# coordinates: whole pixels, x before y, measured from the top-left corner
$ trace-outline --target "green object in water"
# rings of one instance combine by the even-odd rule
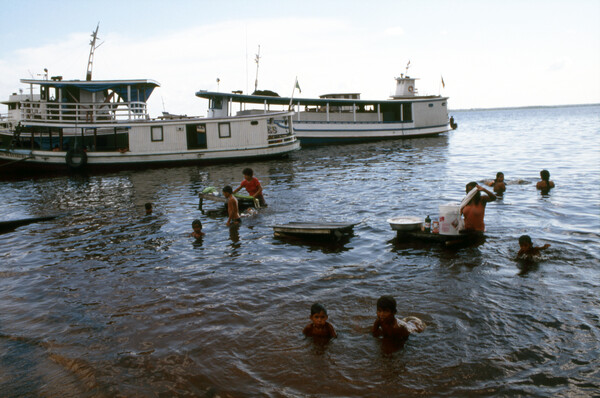
[[[218,190],[214,187],[209,187],[205,188],[202,192],[202,194],[207,194],[212,193]]]

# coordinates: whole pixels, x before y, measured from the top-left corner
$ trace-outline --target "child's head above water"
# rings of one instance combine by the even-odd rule
[[[202,224],[200,220],[199,219],[195,219],[192,223],[192,227],[194,230],[197,229],[197,228],[201,230],[202,228]]]
[[[548,181],[550,177],[550,175],[549,171],[544,169],[544,170],[541,171],[540,174],[541,179],[545,181]]]
[[[532,240],[530,236],[528,235],[523,235],[519,237],[519,244],[522,245],[526,244],[531,245],[532,245]]]
[[[384,295],[379,298],[377,302],[377,310],[388,311],[390,311],[394,315],[397,311],[397,305],[396,301],[392,296],[388,295]]]
[[[327,312],[324,306],[319,303],[316,303],[311,306],[311,316],[323,312],[326,316],[327,314]]]
[[[249,168],[244,168],[242,172],[244,176],[254,177],[253,176],[253,169]]]

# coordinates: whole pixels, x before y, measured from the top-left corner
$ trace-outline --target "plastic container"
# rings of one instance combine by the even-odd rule
[[[456,203],[452,203],[448,204],[439,206],[439,231],[440,235],[459,235],[458,227],[460,214],[459,215],[460,208],[460,204]]]
[[[432,223],[432,233],[437,234],[439,233],[439,221],[435,220]]]

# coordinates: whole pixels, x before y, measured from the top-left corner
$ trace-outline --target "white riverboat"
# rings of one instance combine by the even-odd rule
[[[159,84],[151,80],[91,80],[91,61],[86,80],[63,80],[61,76],[40,79],[21,79],[28,88],[24,93],[14,94],[4,104],[9,107],[8,113],[0,118],[0,175],[17,172],[36,171],[96,170],[152,167],[228,161],[285,156],[301,146],[293,133],[293,112],[287,111],[235,116],[222,115],[210,118],[168,114],[151,119],[147,110],[147,100]],[[93,36],[90,59],[92,59],[97,29]]]
[[[266,95],[244,95],[239,92],[227,93],[212,92],[202,90],[195,93],[199,97],[209,99],[208,117],[219,117],[230,112],[237,107],[233,103],[239,103],[238,115],[254,115],[271,112],[278,107],[295,110],[293,130],[303,146],[311,145],[364,142],[371,140],[406,138],[436,135],[446,132],[456,127],[453,120],[448,117],[448,97],[437,95],[418,95],[415,85],[416,78],[402,75],[397,78],[395,95],[386,100],[362,100],[359,93],[331,94],[323,95],[318,98],[295,98]]]

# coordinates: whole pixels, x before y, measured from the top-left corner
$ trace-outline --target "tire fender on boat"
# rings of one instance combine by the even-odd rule
[[[412,93],[414,90],[413,86],[408,86],[408,91]]]
[[[74,170],[83,168],[87,162],[87,154],[84,150],[78,149],[77,150],[73,149],[69,149],[66,154],[65,159],[67,165],[70,169]]]

